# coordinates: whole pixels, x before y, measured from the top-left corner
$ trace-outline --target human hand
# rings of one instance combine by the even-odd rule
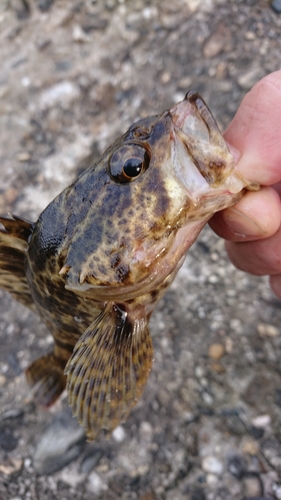
[[[230,260],[240,269],[255,275],[269,275],[271,287],[277,296],[281,299],[281,204],[280,200],[281,190],[281,70],[267,76],[256,84],[243,100],[234,118],[225,132],[224,136],[237,162],[237,170],[241,172],[247,180],[257,182],[262,186],[260,191],[256,192],[249,191],[236,205],[214,215],[210,222],[210,226],[219,236],[227,240],[226,247]]]

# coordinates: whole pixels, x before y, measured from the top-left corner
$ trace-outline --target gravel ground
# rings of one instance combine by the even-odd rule
[[[39,320],[0,290],[0,498],[4,500],[132,499],[151,500],[204,500],[281,499],[281,368],[280,302],[271,293],[266,279],[252,277],[236,270],[227,260],[223,243],[207,227],[189,252],[176,280],[154,313],[151,323],[155,352],[154,366],[143,396],[125,424],[117,428],[108,440],[102,434],[94,443],[86,443],[83,433],[71,416],[64,396],[48,411],[36,407],[31,400],[23,373],[29,362],[49,349],[52,339]],[[244,94],[264,75],[281,67],[281,17],[275,0],[275,12],[267,0],[160,0],[108,1],[26,0],[0,0],[0,154],[1,160],[0,213],[9,211],[34,220],[52,198],[76,177],[80,160],[92,151],[98,156],[108,144],[138,118],[161,111],[182,98],[188,89],[193,88],[201,92],[223,129],[230,122]]]

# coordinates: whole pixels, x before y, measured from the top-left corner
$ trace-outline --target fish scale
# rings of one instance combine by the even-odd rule
[[[256,190],[259,186],[248,182],[236,172],[233,158],[208,108],[197,92],[189,91],[184,100],[158,116],[148,117],[137,122],[108,148],[97,163],[91,156],[87,161],[88,167],[75,181],[53,200],[34,224],[15,216],[0,218],[4,229],[0,229],[0,286],[9,292],[18,300],[37,313],[53,335],[54,341],[53,350],[32,363],[26,371],[27,380],[38,403],[49,407],[67,387],[69,405],[90,439],[94,439],[101,429],[113,430],[119,423],[124,421],[141,395],[152,367],[153,350],[148,321],[156,305],[174,279],[188,249],[196,239],[201,230],[214,213],[236,203],[248,189]]]

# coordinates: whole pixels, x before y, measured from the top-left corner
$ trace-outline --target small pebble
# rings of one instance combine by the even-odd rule
[[[178,89],[188,91],[192,85],[192,78],[188,76],[187,76],[180,79],[177,84]]]
[[[218,283],[220,280],[218,276],[213,274],[214,275],[209,276],[208,281],[209,283],[214,284]]]
[[[4,375],[0,374],[0,388],[2,388],[5,384],[7,379],[6,378]]]
[[[245,34],[245,39],[250,40],[254,40],[256,37],[255,33],[252,31],[247,31]]]
[[[99,465],[98,465],[96,469],[97,472],[104,473],[108,472],[109,468],[109,464],[107,463],[103,463]]]
[[[242,324],[241,320],[237,318],[234,318],[229,321],[230,326],[231,330],[236,331],[234,332],[240,333],[242,330]]]
[[[170,82],[171,80],[171,73],[167,72],[164,72],[161,76],[161,82],[164,84],[166,84]]]
[[[259,332],[260,337],[276,337],[278,334],[279,336],[279,329],[272,325],[263,323],[259,323],[257,326],[258,334]]]
[[[281,485],[276,485],[274,489],[274,493],[277,500],[281,500]]]
[[[228,462],[227,468],[230,473],[240,479],[244,474],[246,470],[246,461],[244,457],[237,454],[236,454],[229,457]]]
[[[250,475],[243,478],[244,496],[245,497],[249,499],[252,498],[259,498],[262,494],[262,488],[261,481],[258,476],[254,475]]]
[[[196,365],[195,371],[195,375],[197,378],[201,378],[203,377],[205,372],[204,371],[203,366],[202,368],[199,364],[197,367]]]
[[[76,99],[80,96],[80,90],[76,84],[69,80],[65,80],[55,84],[43,90],[40,97],[39,104],[42,109],[48,109],[54,106],[62,105],[63,107],[67,107]]]
[[[258,81],[263,77],[263,73],[261,68],[258,66],[254,66],[247,71],[240,75],[238,79],[238,83],[241,88],[245,90],[250,90],[253,86]]]
[[[225,352],[225,348],[222,344],[218,343],[215,343],[210,346],[208,351],[208,355],[214,359],[218,360],[222,358],[224,356]]]
[[[204,471],[210,474],[219,475],[223,474],[223,464],[216,457],[212,456],[207,456],[203,458],[202,463],[202,467]]]
[[[271,419],[270,415],[266,414],[265,415],[261,415],[257,417],[253,418],[251,422],[254,427],[259,428],[266,428],[271,423]]]
[[[143,421],[140,426],[140,427],[139,431],[141,436],[144,440],[149,441],[152,439],[153,435],[153,428],[149,422]]]
[[[237,415],[229,415],[226,420],[227,427],[229,431],[233,434],[238,435],[238,436],[241,435],[241,436],[245,434],[245,426],[243,422],[239,416]]]
[[[206,482],[210,487],[215,486],[218,482],[218,477],[214,474],[207,474],[206,478]]]
[[[84,459],[81,465],[81,472],[87,474],[97,466],[103,455],[103,452],[100,450],[93,450],[91,454],[90,452]]]
[[[27,87],[30,86],[31,82],[30,78],[25,76],[25,78],[24,76],[21,80],[21,83],[23,87]]]
[[[8,189],[7,190],[5,193],[5,200],[7,204],[13,203],[16,199],[18,195],[19,191],[15,188],[12,187]]]
[[[117,4],[116,0],[107,0],[106,3],[106,8],[109,10],[113,10],[116,6],[116,2]]]
[[[227,353],[231,353],[233,349],[233,341],[230,337],[226,337],[225,342],[225,352]]]
[[[18,154],[17,155],[17,160],[21,162],[25,162],[29,161],[31,157],[29,153],[27,152],[23,152]]]
[[[173,102],[176,103],[177,103],[183,100],[185,96],[185,94],[181,92],[175,92],[175,93],[172,97]]]
[[[14,473],[19,471],[22,467],[23,463],[23,460],[21,459],[16,459],[12,458],[5,462],[0,464],[0,471],[1,473],[6,475],[10,475]]]
[[[88,482],[87,489],[92,493],[95,495],[99,495],[104,491],[108,489],[108,486],[103,482],[101,478],[96,472],[92,472],[89,476],[88,478]]]
[[[137,467],[137,468],[131,471],[129,475],[130,475],[131,478],[135,478],[146,475],[148,472],[150,468],[148,464],[144,464]]]
[[[17,418],[23,416],[24,412],[22,408],[13,408],[15,409],[10,409],[3,412],[1,416],[1,420],[4,420]]]
[[[115,441],[119,443],[125,440],[126,436],[126,434],[124,428],[120,425],[112,432],[112,436]]]
[[[80,474],[77,470],[73,469],[71,471],[67,468],[66,468],[64,469],[63,469],[60,475],[61,480],[72,487],[72,488],[76,488],[85,478],[85,474],[81,473]]]
[[[191,12],[196,12],[199,7],[201,2],[199,1],[201,0],[185,0],[186,5],[187,5]]]
[[[73,29],[72,36],[73,40],[76,42],[85,43],[89,42],[91,39],[87,33],[83,30],[81,26],[77,25],[75,25]]]
[[[14,450],[17,447],[18,443],[18,438],[15,437],[12,432],[8,427],[2,427],[4,428],[0,428],[0,447],[3,451],[10,452]]]
[[[225,37],[220,34],[215,32],[205,43],[203,49],[203,53],[206,58],[212,58],[218,55],[223,49],[225,45]]]
[[[243,443],[242,450],[244,454],[247,454],[252,456],[256,456],[258,454],[259,450],[259,444],[252,440],[247,440]]]
[[[259,428],[254,426],[251,426],[248,430],[249,433],[255,440],[260,439],[263,437],[264,433],[265,432],[263,428]]]
[[[211,406],[213,403],[214,402],[213,398],[208,392],[204,391],[202,394],[202,398],[205,404]]]

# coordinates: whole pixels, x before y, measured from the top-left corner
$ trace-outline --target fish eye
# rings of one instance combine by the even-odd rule
[[[139,145],[133,144],[127,144],[122,146],[114,152],[109,160],[109,171],[111,178],[115,181],[122,183],[130,182],[134,180],[140,176],[148,168],[150,160],[150,156],[146,148]]]
[[[126,161],[123,166],[123,173],[129,178],[137,177],[141,172],[143,164],[143,161],[139,158],[131,158],[127,160]]]

